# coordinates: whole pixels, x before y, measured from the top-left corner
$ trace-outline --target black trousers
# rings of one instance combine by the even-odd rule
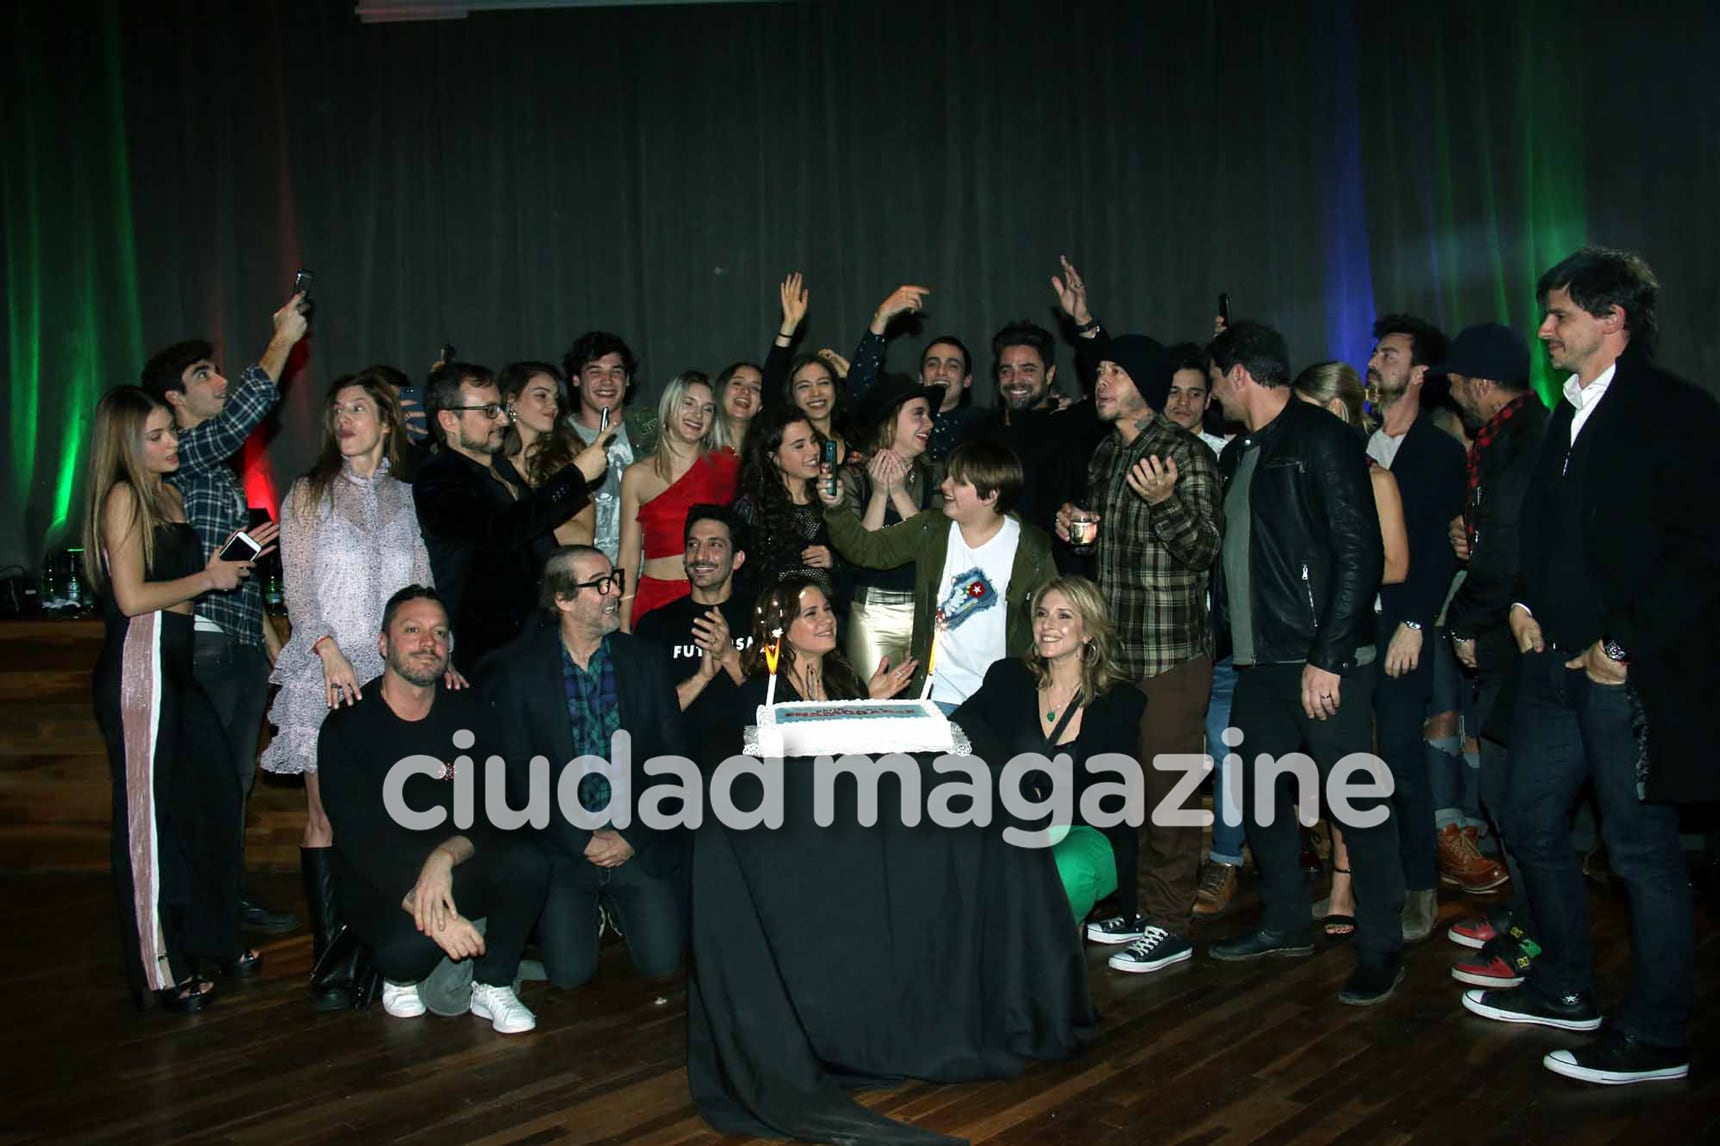
[[[1402,948],[1401,916],[1405,895],[1396,824],[1389,799],[1355,799],[1350,802],[1357,813],[1386,810],[1384,821],[1370,828],[1355,825],[1329,806],[1324,784],[1334,765],[1348,755],[1371,752],[1373,665],[1355,667],[1342,675],[1338,713],[1325,721],[1309,720],[1301,704],[1302,664],[1238,666],[1231,722],[1245,737],[1236,751],[1243,758],[1245,831],[1260,871],[1266,929],[1300,938],[1310,937],[1312,927],[1311,898],[1299,865],[1299,836],[1294,811],[1293,781],[1281,776],[1268,794],[1272,824],[1262,825],[1256,779],[1261,755],[1276,759],[1304,751],[1313,759],[1321,782],[1321,808],[1341,826],[1349,849],[1357,904],[1357,947],[1362,960],[1381,961],[1397,958]]]
[[[571,989],[588,981],[595,975],[599,946],[599,907],[607,905],[621,930],[636,972],[645,977],[665,976],[679,968],[686,937],[681,874],[666,877],[649,874],[633,859],[615,868],[597,867],[585,858],[556,855],[548,896],[541,920],[540,945],[549,981],[556,986]]]
[[[452,894],[457,908],[465,918],[486,920],[485,953],[474,960],[474,981],[486,985],[511,986],[515,980],[523,951],[544,904],[550,869],[548,857],[533,841],[504,836],[484,842],[469,860],[453,868]],[[446,955],[433,939],[417,930],[413,916],[399,904],[409,889],[403,889],[397,897],[361,907],[342,902],[342,915],[372,951],[375,964],[387,980],[416,984],[427,976]]]
[[[197,682],[208,696],[227,738],[242,797],[248,798],[256,771],[258,742],[267,704],[270,667],[262,645],[244,645],[226,633],[199,631],[195,633],[193,667]]]

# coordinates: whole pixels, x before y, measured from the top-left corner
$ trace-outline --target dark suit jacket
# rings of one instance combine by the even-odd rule
[[[530,760],[540,754],[550,761],[552,792],[558,791],[561,770],[576,757],[563,684],[560,633],[553,621],[533,620],[514,642],[496,651],[477,668],[478,683],[499,720],[503,750],[512,781],[514,806],[522,806]],[[634,860],[654,875],[669,875],[680,868],[685,835],[681,830],[657,831],[642,824],[637,813],[641,791],[654,783],[673,781],[644,775],[643,766],[655,756],[687,756],[683,721],[667,657],[659,649],[619,631],[606,638],[614,662],[622,728],[631,738],[632,823],[618,833],[636,849]],[[581,858],[592,834],[568,822],[557,803],[542,839],[560,855]]]
[[[1390,639],[1400,621],[1411,620],[1423,625],[1425,640],[1433,640],[1432,629],[1458,565],[1449,541],[1449,521],[1462,512],[1465,488],[1465,458],[1462,445],[1425,416],[1418,416],[1406,433],[1390,468],[1401,492],[1409,549],[1409,572],[1405,582],[1380,587],[1382,611],[1379,638],[1382,645]]]
[[[453,451],[441,448],[421,467],[413,487],[416,510],[437,587],[446,604],[453,627],[455,663],[470,668],[489,651],[513,639],[534,609],[543,553],[538,541],[587,503],[591,495],[582,474],[570,464],[538,488],[520,488],[517,500],[482,466]]]
[[[1720,408],[1715,397],[1657,368],[1639,351],[1626,351],[1604,398],[1584,426],[1580,440],[1592,454],[1582,489],[1563,491],[1586,507],[1585,538],[1589,572],[1600,598],[1603,636],[1622,645],[1630,657],[1629,679],[1644,708],[1649,759],[1647,794],[1652,801],[1720,801],[1720,766],[1714,762],[1709,714],[1720,676]],[[1546,524],[1554,518],[1575,409],[1562,398],[1548,422],[1544,443],[1522,508],[1522,572],[1517,599],[1533,610],[1560,571],[1549,566]]]

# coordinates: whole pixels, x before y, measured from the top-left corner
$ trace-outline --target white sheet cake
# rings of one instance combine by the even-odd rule
[[[832,702],[791,702],[757,708],[756,746],[759,755],[785,757],[856,754],[878,756],[890,753],[952,753],[964,739],[931,700],[863,700]]]

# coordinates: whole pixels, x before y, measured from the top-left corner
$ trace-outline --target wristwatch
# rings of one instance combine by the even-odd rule
[[[1609,660],[1619,663],[1627,663],[1629,658],[1627,651],[1615,641],[1608,638],[1603,638],[1601,643],[1603,652]]]
[[[1405,628],[1419,632],[1423,630],[1423,625],[1418,622],[1410,620],[1403,620],[1401,623]]]

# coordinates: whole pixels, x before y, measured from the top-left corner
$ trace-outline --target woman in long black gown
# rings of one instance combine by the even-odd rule
[[[111,852],[127,978],[139,1007],[152,991],[169,1010],[200,1011],[213,998],[213,985],[197,977],[199,960],[242,975],[256,970],[257,955],[239,950],[238,901],[241,870],[242,798],[215,709],[192,676],[193,600],[206,591],[233,589],[250,573],[250,562],[203,561],[198,536],[186,521],[180,495],[163,477],[179,467],[172,413],[138,387],[119,387],[104,397],[95,414],[84,534],[86,573],[103,601],[107,637],[94,672],[94,708],[107,745],[113,785]],[[250,531],[267,547],[275,526]]]
[[[691,872],[693,971],[689,997],[689,1084],[701,1112],[721,1132],[778,1135],[811,1141],[925,1144],[953,1141],[935,1131],[898,1123],[855,1102],[846,1089],[909,1077],[948,1082],[1014,1076],[1032,1059],[1059,1059],[1077,1052],[1094,1022],[1081,946],[1051,857],[1004,842],[1002,823],[948,828],[901,812],[901,782],[886,777],[879,785],[876,823],[859,823],[854,781],[836,780],[832,821],[821,827],[814,818],[816,761],[797,759],[756,764],[766,774],[780,762],[781,824],[742,830],[717,813],[718,795],[695,839]],[[782,633],[776,700],[888,698],[910,678],[915,665],[888,666],[864,684],[836,653],[836,619],[819,587],[793,579],[763,595],[754,617],[755,649]],[[728,787],[735,809],[758,806],[761,782],[748,777]],[[737,691],[735,704],[749,714],[764,700],[767,682],[762,676]],[[916,758],[906,772],[921,781],[921,810],[942,775]]]

